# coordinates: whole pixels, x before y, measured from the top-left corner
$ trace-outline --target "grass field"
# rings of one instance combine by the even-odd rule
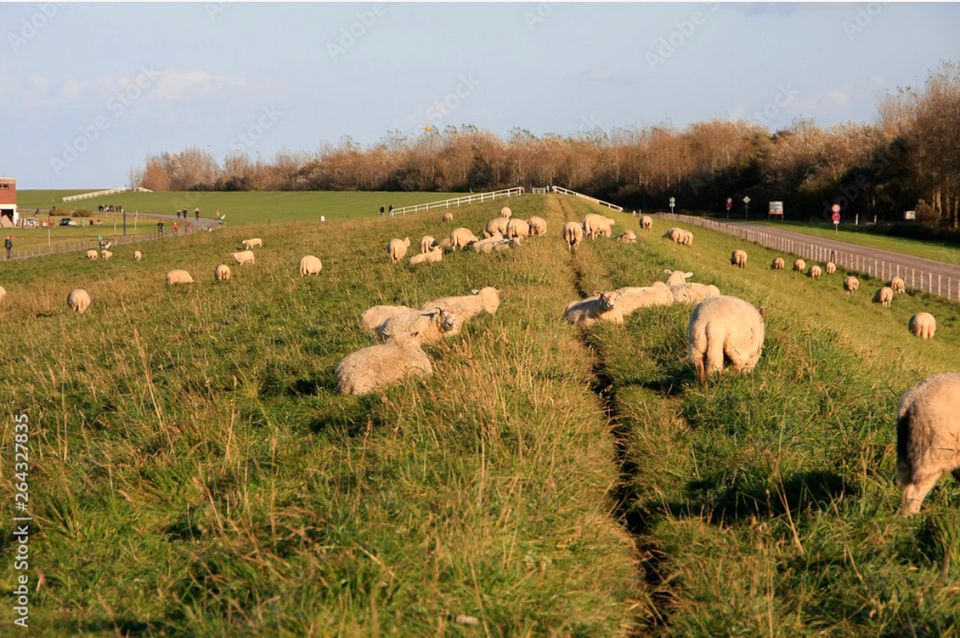
[[[73,227],[33,228],[20,228],[4,229],[3,236],[12,235],[14,239],[14,251],[42,248],[50,245],[55,247],[65,244],[75,245],[79,242],[95,240],[101,235],[106,239],[123,236],[122,218],[114,215],[94,215],[104,223],[100,226],[92,226],[86,225]],[[165,233],[171,232],[171,219],[161,219],[146,215],[138,215],[135,222],[134,215],[128,215],[128,235],[153,233],[156,229],[156,223],[162,220],[165,224]],[[76,221],[87,224],[90,218],[76,218]],[[59,218],[55,216],[54,221],[59,223]]]
[[[960,487],[945,478],[914,520],[896,517],[895,408],[898,395],[925,375],[956,368],[960,346],[958,307],[920,294],[899,295],[889,310],[868,302],[878,282],[865,278],[856,297],[840,292],[841,273],[815,282],[797,273],[766,269],[774,253],[750,244],[747,270],[728,265],[735,239],[697,228],[693,249],[661,239],[662,226],[643,234],[635,245],[589,240],[572,256],[557,235],[562,222],[594,209],[578,199],[531,195],[509,203],[517,216],[544,215],[550,232],[507,253],[485,256],[461,251],[420,269],[388,264],[384,247],[390,237],[446,234],[438,212],[404,218],[251,227],[146,246],[144,261],[135,265],[124,248],[111,262],[86,262],[74,254],[6,265],[1,282],[8,292],[0,308],[11,327],[1,335],[4,404],[30,418],[31,568],[44,582],[31,600],[31,623],[37,635],[156,633],[179,635],[353,635],[772,636],[951,635],[960,624],[957,583],[960,578]],[[561,322],[562,308],[582,291],[653,282],[678,267],[767,309],[766,353],[754,374],[696,384],[684,352],[689,306],[641,310],[622,326],[602,325],[584,332]],[[361,311],[380,302],[416,305],[440,294],[461,294],[487,284],[504,290],[500,311],[474,320],[461,335],[429,348],[435,374],[364,398],[335,395],[332,370],[344,355],[373,341],[356,326]],[[214,285],[212,270],[251,231],[265,239],[255,265],[236,269],[232,282]],[[937,339],[920,343],[905,330],[908,316],[923,307],[938,319]],[[455,224],[480,229],[502,201],[459,210]],[[90,290],[94,305],[83,316],[68,314],[63,299],[74,285]],[[165,289],[162,274],[176,266],[191,270],[198,283],[187,289]],[[304,253],[318,254],[325,264],[321,277],[300,279],[295,268]],[[12,561],[3,561],[0,578],[12,590]],[[12,481],[4,481],[0,498],[12,502]],[[6,427],[2,445],[13,450],[12,427]],[[632,229],[636,220],[604,210]],[[479,619],[476,627],[457,621],[460,614]]]
[[[137,210],[142,213],[173,214],[179,210],[187,209],[191,215],[198,206],[203,217],[214,220],[216,210],[224,212],[228,225],[313,221],[318,221],[322,214],[329,220],[353,218],[372,218],[378,216],[379,207],[391,204],[395,207],[441,200],[461,195],[457,193],[300,191],[294,192],[183,192],[123,193],[100,198],[68,202],[61,202],[62,196],[80,193],[86,191],[40,190],[20,190],[18,194],[20,208],[29,211],[39,208],[86,208],[95,210],[99,204],[121,204],[128,212]]]

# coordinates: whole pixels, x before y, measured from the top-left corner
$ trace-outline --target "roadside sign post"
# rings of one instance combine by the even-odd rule
[[[749,196],[744,196],[743,200],[745,212],[745,219],[749,219],[749,204],[751,200]]]
[[[674,210],[676,202],[675,197],[670,196],[669,200],[669,204],[671,211],[671,213],[674,213]]]
[[[840,213],[841,208],[839,204],[835,204],[831,207],[832,213],[832,221],[835,227],[835,231],[838,232],[839,223],[841,218]]]
[[[727,218],[729,218],[731,209],[732,209],[733,201],[732,197],[728,197],[726,200],[726,214]]]

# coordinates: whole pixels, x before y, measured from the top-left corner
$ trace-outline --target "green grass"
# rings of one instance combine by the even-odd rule
[[[392,203],[394,207],[437,201],[459,196],[459,193],[304,191],[288,192],[182,192],[122,193],[100,198],[68,202],[60,201],[63,196],[85,191],[20,190],[18,194],[20,208],[26,212],[37,208],[46,209],[54,205],[58,208],[86,208],[95,210],[99,204],[122,204],[127,211],[137,210],[142,213],[173,214],[179,210],[187,209],[191,215],[198,206],[203,217],[214,219],[217,210],[225,213],[227,225],[319,221],[321,214],[329,220],[378,217],[380,205],[386,207]]]
[[[5,229],[3,235],[12,235],[14,239],[14,251],[41,249],[49,245],[56,246],[66,244],[75,245],[79,242],[88,242],[102,235],[104,239],[114,238],[123,236],[122,218],[111,214],[96,215],[92,218],[74,218],[79,223],[88,224],[90,219],[102,219],[102,226],[91,226],[87,225],[71,227],[35,228],[21,228]],[[156,229],[156,223],[162,220],[165,224],[165,233],[171,233],[171,223],[176,220],[155,218],[148,215],[139,215],[135,227],[133,215],[128,215],[128,235],[153,233]],[[53,217],[54,222],[59,223],[59,217]],[[40,219],[46,219],[45,215]]]

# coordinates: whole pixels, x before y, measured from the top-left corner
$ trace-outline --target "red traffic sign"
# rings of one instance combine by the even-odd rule
[[[840,212],[841,208],[839,204],[833,204],[831,208],[832,212],[836,215]]]
[[[839,223],[841,218],[839,212],[835,211],[832,215],[832,220],[834,224],[838,224]]]

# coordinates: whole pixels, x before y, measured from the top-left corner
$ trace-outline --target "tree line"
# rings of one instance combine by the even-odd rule
[[[927,225],[960,228],[960,64],[945,62],[930,74],[921,87],[901,89],[880,99],[877,121],[870,123],[848,123],[824,128],[804,119],[776,132],[751,122],[715,120],[695,123],[680,129],[664,125],[584,131],[574,135],[538,134],[516,127],[505,138],[471,125],[428,128],[412,138],[394,130],[366,149],[348,137],[312,153],[284,151],[268,162],[235,151],[219,162],[208,152],[194,148],[148,156],[144,168],[133,170],[130,180],[154,191],[211,190],[315,190],[476,191],[518,186],[562,185],[634,208],[666,208],[667,198],[675,196],[679,210],[723,211],[727,197],[734,197],[738,214],[745,195],[764,208],[768,200],[783,200],[788,218],[829,217],[831,205],[840,204],[847,218],[859,213],[861,219],[900,220],[905,210],[915,210],[919,221]]]

